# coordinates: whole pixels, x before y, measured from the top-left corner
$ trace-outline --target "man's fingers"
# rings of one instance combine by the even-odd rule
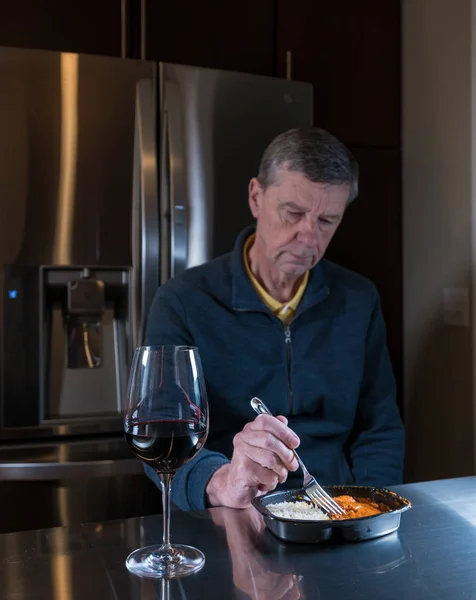
[[[268,415],[258,415],[255,420],[245,425],[243,432],[247,432],[248,430],[255,431],[265,430],[277,437],[281,442],[290,448],[297,448],[300,442],[299,437],[286,425],[275,417]]]
[[[283,444],[280,440],[271,433],[267,431],[250,431],[236,438],[235,447],[239,448],[252,460],[263,466],[273,470],[280,476],[281,483],[286,479],[288,469],[293,471],[298,468],[298,464],[291,449]]]
[[[299,438],[287,425],[287,419],[281,415],[279,419],[269,415],[259,415],[254,421],[245,425],[244,429],[233,437],[234,451],[229,469],[226,474],[226,505],[243,507],[248,505],[252,498],[275,489],[278,484],[286,481],[289,469],[293,471],[299,467],[291,449],[299,446]]]
[[[248,486],[262,492],[267,492],[275,489],[278,483],[278,477],[275,472],[252,461],[246,459],[246,465],[237,476],[240,479]]]
[[[288,473],[288,468],[283,463],[280,458],[275,452],[256,446],[245,443],[238,443],[237,448],[251,461],[273,472],[277,475],[280,483],[284,483],[286,481]]]
[[[299,600],[301,596],[296,580],[295,576],[288,574],[282,574],[276,582],[276,586],[271,597],[276,600]]]
[[[295,576],[290,574],[279,574],[263,568],[262,572],[257,570],[254,574],[255,584],[257,593],[253,597],[262,600],[266,599],[281,600],[297,600],[301,597],[300,595]]]
[[[288,588],[284,594],[284,595],[280,596],[280,600],[298,600],[301,598],[301,594],[296,580],[293,576],[293,580],[290,587]]]

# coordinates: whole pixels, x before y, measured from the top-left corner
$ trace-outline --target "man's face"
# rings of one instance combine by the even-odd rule
[[[282,168],[279,173],[278,184],[271,186],[264,192],[257,178],[252,179],[249,186],[249,202],[252,214],[257,220],[256,234],[260,241],[259,247],[275,267],[284,274],[298,277],[316,265],[323,256],[343,216],[350,191],[350,185],[334,185],[310,182],[303,174]]]

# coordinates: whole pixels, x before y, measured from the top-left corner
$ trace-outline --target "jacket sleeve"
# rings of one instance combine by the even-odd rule
[[[387,347],[385,325],[377,292],[375,290],[375,301],[366,341],[365,360],[359,400],[354,427],[350,440],[349,456],[355,482],[361,485],[389,486],[402,483],[405,446],[405,434],[396,400],[396,385]]]
[[[166,285],[158,288],[149,313],[144,345],[194,345],[193,337],[187,325],[184,306],[179,296]],[[217,469],[229,461],[223,454],[206,450],[206,444],[193,459],[178,470],[173,481],[171,499],[173,503],[183,510],[198,510],[206,508],[206,501],[205,492],[208,482]],[[145,473],[160,488],[160,482],[157,474],[150,466],[144,465]]]

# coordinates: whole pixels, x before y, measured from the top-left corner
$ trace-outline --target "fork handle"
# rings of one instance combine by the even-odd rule
[[[267,414],[273,416],[271,412],[267,407],[262,400],[257,397],[253,397],[250,403],[253,409],[259,414]],[[295,450],[291,449],[301,468],[304,474],[304,476],[308,475],[308,471]]]
[[[257,397],[253,397],[250,403],[255,412],[259,414],[267,414],[273,416],[271,412],[264,403],[264,402]]]

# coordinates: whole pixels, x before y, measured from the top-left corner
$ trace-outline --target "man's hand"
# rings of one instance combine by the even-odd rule
[[[255,600],[298,600],[302,597],[297,574],[290,572],[285,568],[278,569],[260,550],[262,543],[262,535],[265,525],[262,515],[252,508],[245,510],[234,510],[226,508],[217,508],[210,511],[214,523],[225,529],[228,546],[232,560],[233,580],[235,587],[245,593],[247,598]]]
[[[300,442],[298,437],[287,425],[287,419],[282,416],[258,415],[255,420],[247,424],[234,438],[234,450],[231,462],[218,469],[211,479],[206,489],[208,500],[210,506],[225,506],[233,508],[246,508],[250,506],[253,498],[275,489],[278,483],[285,483],[289,471],[294,471],[298,468],[298,464],[290,448],[297,448]]]

